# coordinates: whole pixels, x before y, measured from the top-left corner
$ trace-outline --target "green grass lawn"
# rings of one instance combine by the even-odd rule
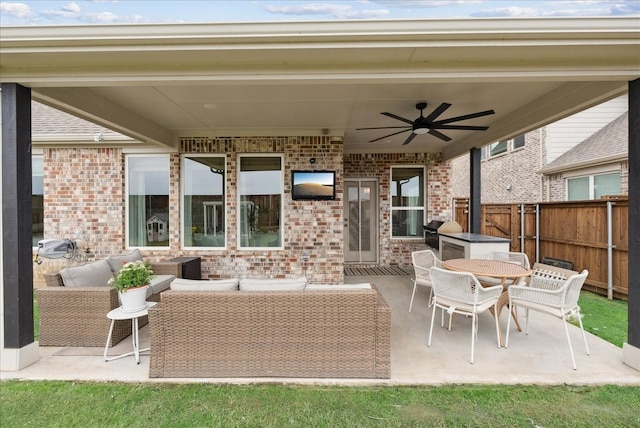
[[[623,343],[627,341],[628,323],[628,302],[620,300],[610,300],[603,296],[587,291],[583,290],[580,295],[579,304],[583,317],[583,323],[585,330],[621,348]],[[571,320],[572,324],[578,325],[577,321]]]
[[[613,386],[584,387],[568,386],[493,386],[465,385],[430,387],[362,387],[260,385],[148,384],[4,381],[0,383],[2,425],[9,427],[255,427],[472,427],[619,427],[640,426],[640,388]]]

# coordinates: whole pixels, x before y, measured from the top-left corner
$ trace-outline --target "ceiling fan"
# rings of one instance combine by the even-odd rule
[[[420,110],[420,116],[413,121],[388,112],[381,112],[381,114],[409,124],[404,126],[373,127],[367,128],[357,128],[356,130],[391,129],[396,128],[404,128],[403,130],[369,141],[375,142],[391,136],[409,131],[413,131],[402,144],[405,145],[411,142],[416,135],[428,133],[444,141],[449,141],[452,139],[437,130],[478,130],[483,131],[488,129],[488,126],[456,125],[451,123],[494,114],[494,110],[488,110],[455,117],[441,120],[435,120],[452,105],[448,103],[442,103],[426,117],[423,116],[423,111],[427,106],[427,102],[421,102],[416,104],[416,109]]]

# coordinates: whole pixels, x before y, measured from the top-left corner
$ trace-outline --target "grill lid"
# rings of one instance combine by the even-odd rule
[[[432,220],[427,225],[423,226],[424,231],[425,230],[432,231],[437,231],[439,227],[443,225],[444,223],[444,221]]]

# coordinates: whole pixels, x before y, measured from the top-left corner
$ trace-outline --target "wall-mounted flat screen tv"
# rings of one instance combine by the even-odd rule
[[[308,171],[294,170],[292,173],[292,200],[334,200],[336,192],[336,185],[335,181],[336,175],[335,171]]]

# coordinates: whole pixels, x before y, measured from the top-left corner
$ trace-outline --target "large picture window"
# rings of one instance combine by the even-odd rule
[[[423,238],[423,233],[425,202],[425,171],[423,167],[392,167],[391,172],[392,177],[391,182],[392,208],[391,206],[392,222],[392,238]]]
[[[131,155],[126,157],[127,163],[127,174],[126,181],[128,201],[127,199],[127,247],[169,247],[169,158],[165,155],[147,155],[141,156]]]
[[[238,182],[239,186],[238,225],[239,247],[245,248],[282,247],[282,223],[283,177],[281,156],[247,156],[239,157],[239,175]]]
[[[205,156],[189,155],[182,158],[183,193],[183,242],[185,247],[225,247],[226,212],[225,193],[225,156]]]
[[[603,196],[608,195],[616,195],[620,194],[620,172],[612,172],[614,173],[597,174],[567,179],[567,200],[580,200],[599,199]]]
[[[39,241],[44,239],[44,204],[43,200],[44,194],[44,160],[42,156],[33,156],[32,159],[32,243],[33,247],[37,247]]]

